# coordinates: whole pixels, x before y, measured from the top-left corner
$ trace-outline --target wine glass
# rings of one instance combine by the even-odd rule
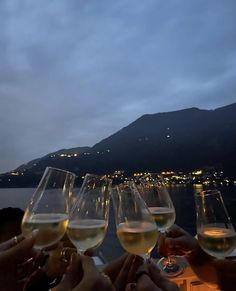
[[[108,224],[109,212],[110,190],[112,181],[104,176],[95,175],[91,174],[86,174],[76,202],[72,207],[70,214],[69,223],[67,230],[67,234],[70,240],[75,246],[77,248],[77,252],[82,254],[88,249],[97,247],[101,244],[105,237],[107,230]]]
[[[65,234],[68,223],[69,214],[68,203],[68,199],[74,183],[75,178],[75,174],[67,171],[51,167],[47,167],[41,179],[37,188],[32,197],[23,217],[21,227],[23,235],[26,237],[33,234],[36,236],[35,244],[35,248],[40,249],[53,245],[59,241]]]
[[[197,234],[199,243],[201,247],[204,251],[210,255],[220,259],[224,258],[228,255],[235,249],[236,245],[236,234],[225,206],[220,191],[216,190],[208,190],[195,194],[195,201],[197,220]]]
[[[140,178],[138,188],[150,211],[156,223],[158,230],[163,234],[174,224],[176,216],[175,209],[169,194],[163,180],[162,176],[156,173],[149,173]],[[184,267],[180,260],[176,257],[172,256],[168,256],[167,258],[161,258],[158,262],[158,266],[164,274],[168,277],[173,277],[183,273]]]
[[[154,220],[147,207],[145,203],[141,197],[133,181],[129,181],[122,184],[117,185],[112,193],[112,197],[114,208],[117,232],[118,238],[123,248],[128,252],[142,257],[146,260],[148,260],[150,256],[150,253],[155,246],[158,238],[158,233],[156,225]]]

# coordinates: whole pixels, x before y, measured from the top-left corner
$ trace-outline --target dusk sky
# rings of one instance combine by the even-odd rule
[[[144,114],[170,111],[193,107],[205,109],[213,109],[236,102],[236,0],[122,0],[116,1],[106,0],[43,0],[39,1],[25,0],[0,0],[0,173],[11,170],[26,162],[60,149],[81,146],[91,146],[127,125]]]

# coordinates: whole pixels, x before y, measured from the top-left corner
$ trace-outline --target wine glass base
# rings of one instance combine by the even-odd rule
[[[157,263],[157,265],[163,275],[167,277],[174,277],[178,276],[183,273],[186,267],[186,265],[182,259],[178,257],[175,257],[171,259],[174,262],[170,264],[168,264],[168,259],[163,257]]]

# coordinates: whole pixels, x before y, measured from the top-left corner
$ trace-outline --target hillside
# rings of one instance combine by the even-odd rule
[[[14,176],[15,182],[20,185],[24,185],[29,182],[35,184],[38,180],[46,166],[53,166],[69,170],[74,172],[80,176],[87,172],[100,173],[108,173],[115,170],[124,170],[128,172],[141,171],[153,171],[176,170],[189,171],[200,168],[212,168],[223,169],[228,175],[235,176],[236,172],[235,164],[236,160],[236,103],[213,110],[204,110],[196,108],[192,108],[170,112],[144,115],[129,125],[90,148],[85,148],[77,155],[73,155],[73,151],[65,153],[65,150],[50,154],[27,164],[28,166],[18,168],[17,171],[24,171],[24,175]],[[7,174],[1,177],[0,185],[6,185]]]

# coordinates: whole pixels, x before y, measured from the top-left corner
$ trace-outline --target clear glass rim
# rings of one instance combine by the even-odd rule
[[[199,197],[206,196],[204,197],[209,196],[213,196],[220,195],[221,197],[221,192],[218,190],[206,190],[196,193],[195,194],[196,197]]]
[[[46,171],[50,170],[54,170],[60,172],[69,174],[75,177],[76,177],[76,174],[72,172],[62,169],[53,167],[46,167]]]

